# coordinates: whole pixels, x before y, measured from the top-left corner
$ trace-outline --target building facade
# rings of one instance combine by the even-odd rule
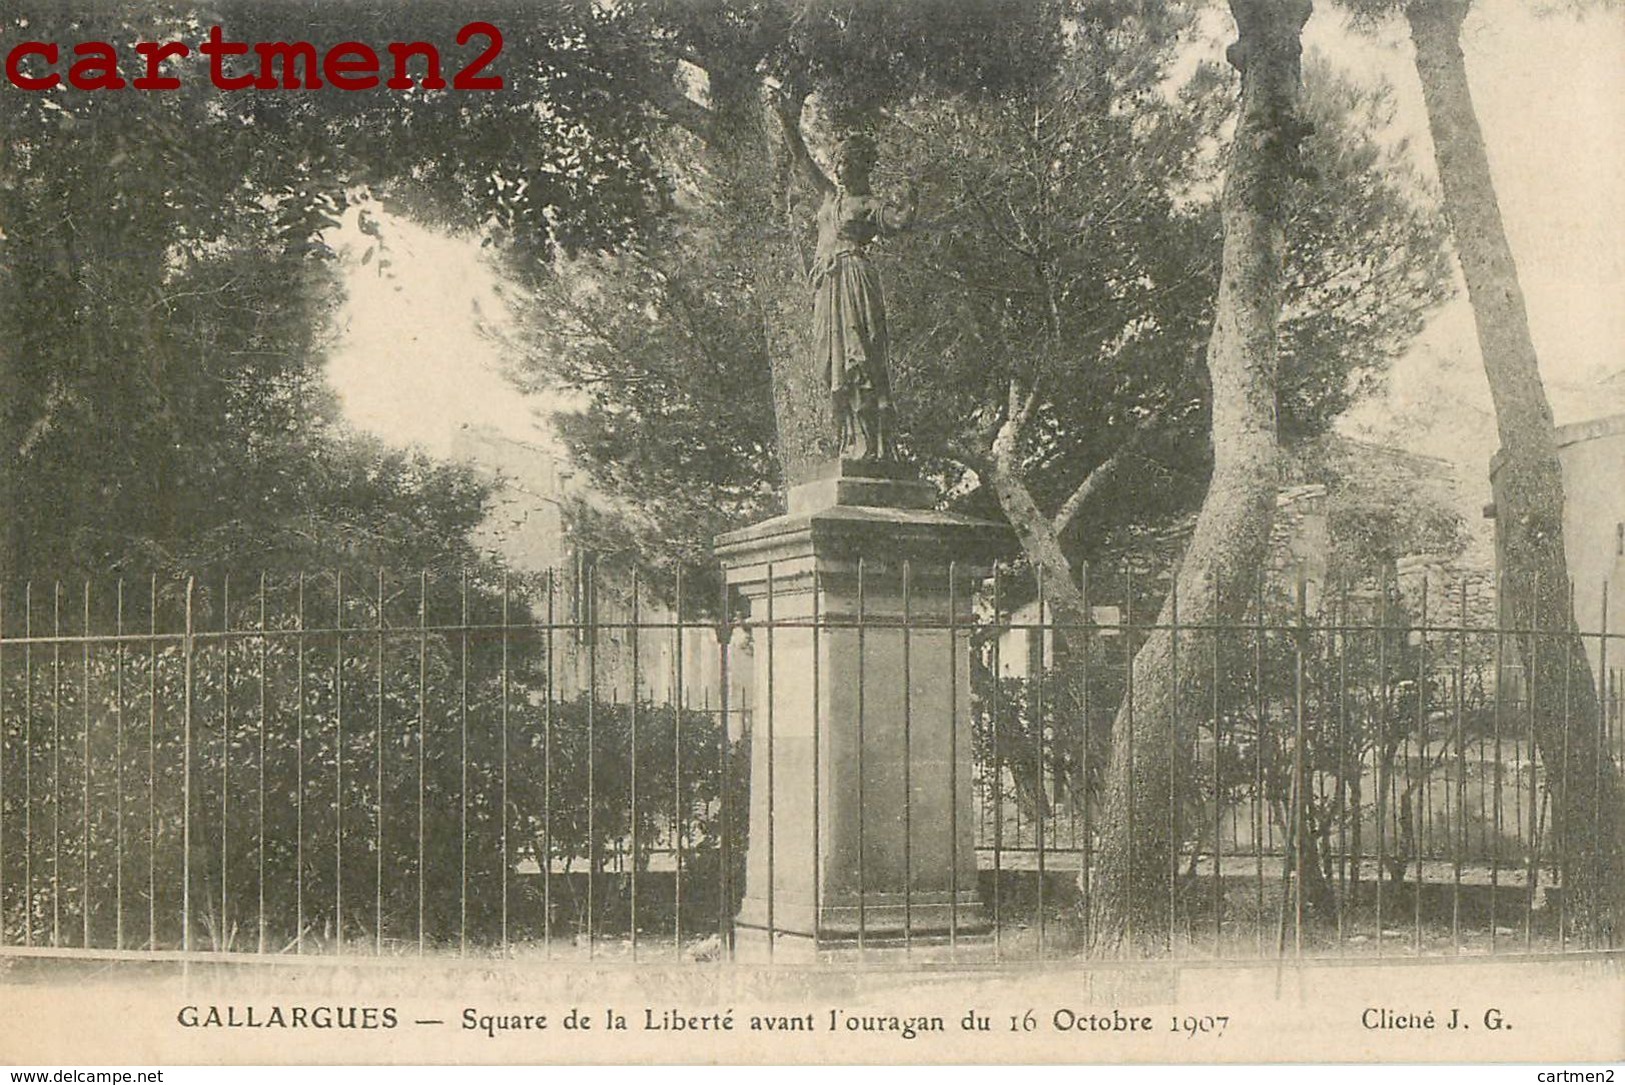
[[[1613,703],[1625,674],[1625,641],[1614,640],[1625,628],[1625,554],[1625,436],[1625,413],[1558,427],[1556,433],[1564,487],[1564,530],[1567,567],[1573,590],[1574,616],[1601,692]],[[1499,453],[1491,462],[1491,484],[1495,488],[1501,460]],[[1604,668],[1603,634],[1610,635]]]

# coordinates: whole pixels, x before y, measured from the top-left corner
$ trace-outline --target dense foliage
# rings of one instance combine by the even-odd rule
[[[665,198],[642,132],[650,88],[666,80],[666,66],[649,51],[647,28],[591,3],[508,10],[503,70],[512,92],[221,93],[208,82],[203,57],[172,61],[183,86],[170,92],[9,93],[0,130],[0,501],[8,510],[0,562],[10,583],[210,566],[261,569],[347,564],[450,568],[473,560],[465,536],[482,515],[481,489],[462,472],[373,445],[344,431],[322,376],[341,285],[326,235],[357,196],[371,195],[438,225],[481,229],[535,260],[618,244]],[[291,1],[203,7],[183,2],[129,8],[8,5],[3,29],[48,41],[196,40],[216,21],[237,41],[307,40],[333,24],[324,7]],[[376,42],[429,39],[449,47],[468,14],[457,4],[348,8],[344,34]]]
[[[953,90],[953,69],[934,92],[877,81],[868,116],[881,139],[881,194],[916,180],[923,208],[917,229],[882,245],[900,412],[915,457],[967,511],[1002,516],[985,482],[989,438],[1016,387],[1036,397],[1019,452],[1021,472],[1040,508],[1057,512],[1090,475],[1106,464],[1090,501],[1089,529],[1065,536],[1074,560],[1149,545],[1192,510],[1205,490],[1208,458],[1204,349],[1217,277],[1216,149],[1230,114],[1230,90],[1216,69],[1201,68],[1181,82],[1174,75],[1178,23],[1134,18],[1102,8],[1052,47],[1033,51],[1020,79],[985,79],[973,90]],[[582,521],[599,548],[659,568],[701,575],[712,536],[775,508],[784,434],[775,432],[773,354],[796,349],[807,306],[798,272],[811,246],[812,195],[792,185],[763,126],[719,124],[701,136],[674,126],[660,152],[678,195],[676,210],[623,255],[560,263],[533,294],[534,372],[585,393],[588,407],[559,421],[568,444],[615,506],[586,511]],[[1323,433],[1353,400],[1379,385],[1386,368],[1449,288],[1440,224],[1410,166],[1380,140],[1393,108],[1383,90],[1359,89],[1322,63],[1309,67],[1308,110],[1315,123],[1304,172],[1288,195],[1293,213],[1279,399],[1283,437],[1296,443]],[[832,130],[844,106],[814,97],[809,119]],[[739,111],[762,111],[759,89]]]

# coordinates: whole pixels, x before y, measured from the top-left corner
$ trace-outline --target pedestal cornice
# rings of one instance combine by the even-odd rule
[[[833,505],[813,511],[786,514],[718,537],[715,551],[732,583],[753,578],[751,570],[772,563],[796,563],[815,558],[823,570],[861,559],[881,565],[905,562],[945,565],[955,562],[968,573],[990,565],[1013,548],[1013,532],[1003,524],[937,510],[858,505]]]

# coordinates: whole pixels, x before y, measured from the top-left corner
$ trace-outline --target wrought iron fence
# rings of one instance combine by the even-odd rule
[[[1593,802],[1601,802],[1603,772],[1615,773],[1623,755],[1618,634],[1608,630],[1608,591],[1601,589],[1601,629],[1591,632],[1498,625],[1499,600],[1470,600],[1466,583],[1431,585],[1421,576],[1403,590],[1393,581],[1338,586],[1259,584],[1246,621],[1203,625],[1134,617],[1132,581],[1121,581],[1111,620],[1073,627],[1049,619],[1037,585],[1038,612],[1030,622],[993,621],[1000,638],[986,653],[996,674],[1015,634],[1021,677],[989,682],[976,703],[978,846],[985,865],[1037,872],[1030,917],[1040,948],[1045,921],[1088,926],[1076,889],[1090,880],[1103,770],[1109,761],[1112,724],[1134,696],[1130,662],[1147,635],[1166,629],[1206,710],[1188,713],[1175,730],[1177,777],[1169,832],[1177,841],[1167,878],[1168,951],[1209,957],[1288,952],[1335,956],[1448,953],[1561,952],[1582,947],[1567,901],[1571,869],[1589,859],[1556,808],[1563,781],[1542,776],[1542,764],[1574,762],[1571,750],[1537,752],[1537,707],[1520,662],[1536,643],[1557,643],[1570,658],[1586,655],[1599,690],[1599,718],[1581,724],[1565,690],[1561,731],[1595,743]],[[1064,899],[1053,911],[1044,908],[1046,886]]]
[[[1096,870],[1102,787],[1115,717],[1133,707],[1132,657],[1154,629],[1150,585],[1117,578],[1108,605],[1085,597],[1089,622],[1058,621],[1040,585],[996,570],[967,622],[955,615],[790,614],[770,597],[748,617],[674,593],[664,604],[637,583],[549,577],[509,582],[331,574],[24,589],[0,600],[0,952],[471,955],[727,959],[745,887],[748,819],[776,807],[751,800],[750,744],[778,749],[770,710],[756,727],[757,680],[776,643],[854,636],[860,762],[894,756],[862,739],[863,690],[913,689],[926,652],[948,653],[949,703],[962,712],[976,886],[955,886],[941,940],[858,911],[855,944],[917,949],[945,940],[954,953],[996,958],[1081,956],[1089,950],[1087,887]],[[1314,955],[1559,952],[1582,949],[1565,901],[1572,864],[1587,861],[1554,811],[1548,760],[1536,755],[1535,700],[1515,673],[1520,644],[1555,635],[1589,653],[1603,695],[1595,771],[1620,762],[1618,647],[1606,627],[1574,637],[1470,620],[1465,586],[1421,592],[1417,607],[1386,583],[1373,590],[1259,590],[1245,621],[1168,627],[1201,711],[1179,721],[1170,787],[1167,951],[1177,956],[1226,958],[1287,952]],[[912,870],[931,833],[960,833],[917,814],[907,718],[902,721],[903,915],[911,915]],[[903,638],[903,673],[867,662],[864,636]],[[873,825],[855,864],[884,861]],[[821,818],[815,774],[811,815],[815,855]]]

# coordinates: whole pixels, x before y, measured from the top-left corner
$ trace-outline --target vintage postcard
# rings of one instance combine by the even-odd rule
[[[16,1068],[218,1064],[983,1063],[1616,1063],[1625,1058],[1625,329],[1617,299],[1625,282],[1625,19],[1615,5],[1484,0],[551,0],[526,3],[20,0],[0,11],[0,1061]]]

